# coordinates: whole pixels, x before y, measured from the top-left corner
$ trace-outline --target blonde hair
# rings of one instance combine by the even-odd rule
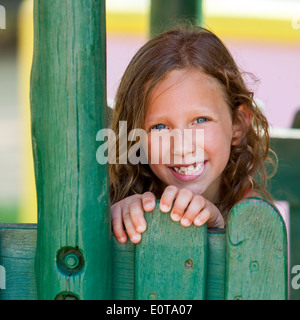
[[[250,122],[243,137],[238,145],[232,146],[229,161],[222,175],[219,201],[217,205],[225,217],[231,207],[242,198],[248,188],[252,189],[271,200],[266,185],[268,177],[265,166],[265,161],[270,162],[275,172],[276,164],[269,156],[270,148],[269,126],[267,120],[255,102],[251,91],[246,86],[242,75],[228,50],[218,37],[205,28],[185,26],[162,33],[149,41],[138,51],[129,64],[122,78],[117,92],[111,128],[119,135],[119,121],[127,121],[128,132],[136,128],[144,128],[145,113],[152,91],[171,70],[192,68],[204,73],[216,80],[223,91],[225,99],[231,110],[233,123],[240,122],[246,129],[247,116]],[[117,164],[109,166],[111,200],[112,204],[135,193],[153,192],[159,199],[164,188],[163,184],[152,172],[149,166],[144,164],[119,164],[117,154]],[[134,142],[128,141],[128,150]],[[117,138],[117,150],[120,142]]]

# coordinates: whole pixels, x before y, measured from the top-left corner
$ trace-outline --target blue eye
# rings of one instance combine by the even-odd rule
[[[166,126],[162,124],[159,124],[154,126],[150,129],[153,130],[163,130],[168,128]]]
[[[204,117],[200,117],[196,119],[195,122],[196,123],[203,123],[207,121],[208,121],[208,119]]]

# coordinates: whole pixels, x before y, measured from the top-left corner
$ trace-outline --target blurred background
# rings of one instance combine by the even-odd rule
[[[248,77],[248,85],[255,90],[257,100],[267,116],[272,127],[290,128],[296,112],[300,107],[300,0],[210,0],[196,1],[184,1],[183,11],[190,5],[195,7],[195,23],[201,24],[216,33],[225,43],[233,55],[241,70],[252,73],[258,81]],[[29,84],[33,45],[32,0],[0,0],[0,4],[5,8],[5,29],[0,29],[0,222],[36,222],[36,205],[30,134]],[[156,0],[107,0],[107,96],[109,101],[113,100],[121,77],[128,63],[138,49],[154,34],[160,31],[159,27],[166,28],[157,18],[156,22],[154,16],[159,8]],[[169,7],[169,15],[176,1],[160,1]],[[288,205],[284,203],[280,205],[284,213],[288,213]]]

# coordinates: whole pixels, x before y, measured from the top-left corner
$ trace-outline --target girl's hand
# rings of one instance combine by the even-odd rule
[[[136,243],[140,242],[141,238],[141,234],[145,231],[147,226],[146,221],[144,217],[144,211],[149,212],[154,210],[156,204],[156,200],[154,194],[150,192],[147,192],[143,194],[136,194],[128,197],[118,202],[111,206],[111,213],[112,225],[113,231],[115,235],[119,242],[124,243],[127,241],[126,231],[132,243]],[[126,233],[124,227],[125,225]]]
[[[199,226],[204,225],[202,224],[207,223],[208,228],[224,228],[225,223],[223,218],[220,212],[216,206],[211,202],[206,199],[202,196],[193,194],[193,192],[188,189],[179,189],[175,186],[168,186],[164,191],[161,198],[160,203],[160,210],[164,212],[169,212],[171,209],[171,217],[173,221],[180,221],[183,226],[187,227],[194,223],[194,225]]]
[[[160,210],[163,212],[169,212],[172,207],[171,215],[172,221],[180,221],[183,226],[188,227],[193,223],[197,226],[202,226],[205,222],[209,228],[224,228],[224,220],[218,208],[212,203],[200,195],[195,195],[188,189],[179,189],[174,186],[167,186],[163,193],[160,202]],[[126,231],[132,243],[138,243],[141,239],[141,234],[147,229],[146,221],[144,217],[144,211],[149,212],[154,210],[156,200],[154,194],[150,192],[147,192],[143,194],[136,194],[128,197],[118,202],[111,206],[111,214],[113,231],[119,242],[124,243],[127,241]]]

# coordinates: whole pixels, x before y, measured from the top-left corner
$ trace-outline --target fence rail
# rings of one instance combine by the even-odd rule
[[[210,300],[235,299],[287,299],[287,241],[285,225],[279,212],[267,202],[256,198],[252,198],[235,206],[230,213],[227,230],[221,229],[207,230],[206,226],[185,228],[171,220],[168,214],[162,213],[157,206],[153,213],[146,213],[148,227],[140,243],[136,245],[129,242],[121,245],[113,236],[112,241],[112,269],[110,270],[112,279],[112,298],[117,300],[180,299]],[[0,264],[6,269],[6,289],[0,291],[0,299],[38,299],[35,272],[35,260],[37,236],[37,226],[32,224],[0,224]],[[61,270],[56,259],[56,269],[62,280],[56,291],[46,299],[83,299],[84,297],[78,289],[77,282],[88,283],[79,273],[68,274]],[[102,274],[102,270],[92,268],[96,279],[98,273]],[[96,282],[99,292],[103,290],[101,282]],[[51,279],[45,275],[45,279],[51,287]],[[90,299],[97,298],[90,295]],[[89,276],[88,271],[85,277]]]

